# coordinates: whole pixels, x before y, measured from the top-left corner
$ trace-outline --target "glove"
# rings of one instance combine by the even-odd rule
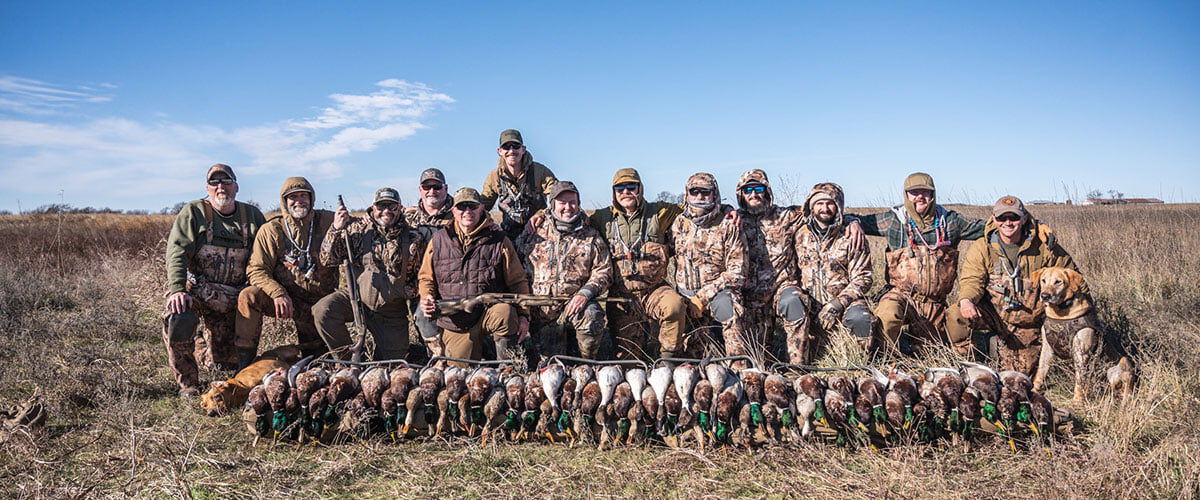
[[[705,310],[705,306],[697,296],[688,297],[688,313],[690,317],[697,319],[702,317]]]
[[[840,323],[845,307],[839,298],[834,298],[822,308],[818,315],[818,319],[825,330],[830,331],[836,327]]]

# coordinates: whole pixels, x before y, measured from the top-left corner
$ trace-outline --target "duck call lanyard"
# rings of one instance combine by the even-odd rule
[[[1001,269],[1009,280],[1011,293],[1006,295],[1003,300],[1005,310],[1014,310],[1023,307],[1020,297],[1024,292],[1024,284],[1020,277],[1021,268],[1019,258],[1015,259],[1015,265],[1010,269],[1008,264],[1010,260],[1005,249],[1003,244],[999,245],[1002,258],[998,259],[1001,265]]]
[[[285,257],[285,261],[292,263],[303,273],[303,279],[307,281],[312,280],[315,266],[310,255],[310,251],[316,216],[314,216],[310,221],[309,231],[305,246],[301,247],[297,241],[292,238],[290,230],[292,226],[290,219],[286,221],[285,236],[293,248]],[[298,234],[300,228],[296,228]]]
[[[646,239],[648,220],[646,216],[647,209],[644,205],[639,209],[643,212],[637,217],[641,219],[641,234],[631,245],[625,241],[617,224],[617,217],[614,217],[610,223],[612,232],[616,237],[618,241],[624,249],[625,258],[631,260],[635,259],[635,251],[637,257],[641,257],[641,250]]]
[[[935,240],[932,244],[926,240],[913,219],[908,216],[908,224],[909,242],[911,247],[921,246],[929,249],[933,249],[948,245],[950,244],[946,237],[946,232],[944,226],[944,217],[939,215],[934,218],[933,225],[933,229],[935,233]],[[919,238],[920,244],[916,243]]]

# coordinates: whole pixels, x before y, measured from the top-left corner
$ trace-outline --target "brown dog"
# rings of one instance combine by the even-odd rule
[[[1046,317],[1042,329],[1042,348],[1033,386],[1034,391],[1039,391],[1055,357],[1073,360],[1075,366],[1073,403],[1078,404],[1083,402],[1085,395],[1085,377],[1093,369],[1093,363],[1101,360],[1112,365],[1104,372],[1110,390],[1125,397],[1131,393],[1135,377],[1133,360],[1105,340],[1103,327],[1099,322],[1093,309],[1091,297],[1082,291],[1083,279],[1081,274],[1071,269],[1060,267],[1038,269],[1030,276],[1039,286],[1041,299],[1045,304]]]
[[[215,381],[211,383],[210,390],[201,396],[201,407],[208,416],[220,416],[243,405],[251,389],[261,383],[264,376],[277,368],[287,369],[300,358],[300,347],[295,345],[285,345],[264,352],[256,358],[256,361],[237,373],[234,378],[224,381]]]

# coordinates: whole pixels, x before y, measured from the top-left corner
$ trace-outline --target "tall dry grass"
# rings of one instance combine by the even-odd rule
[[[209,418],[175,398],[158,327],[163,281],[162,241],[170,225],[170,217],[130,216],[0,217],[0,401],[12,403],[40,390],[50,407],[49,426],[42,432],[13,434],[0,447],[0,496],[17,498],[41,496],[269,497],[366,495],[503,497],[552,496],[695,497],[832,495],[858,497],[1197,497],[1200,444],[1193,424],[1200,419],[1200,321],[1196,317],[1200,271],[1200,234],[1191,229],[1200,212],[1197,206],[1033,208],[1037,216],[1054,227],[1064,247],[1080,262],[1098,299],[1103,318],[1135,346],[1143,380],[1132,400],[1115,401],[1103,396],[1073,410],[1083,423],[1083,431],[1054,443],[1052,458],[1029,452],[1012,453],[1000,443],[984,443],[971,453],[941,445],[901,447],[876,453],[818,444],[752,451],[643,449],[594,450],[529,444],[481,447],[469,441],[440,441],[394,445],[371,442],[328,447],[254,446],[235,417]],[[863,361],[847,337],[833,339],[824,363],[855,363]],[[1050,378],[1051,401],[1068,402],[1070,388],[1065,368]],[[270,323],[265,344],[283,343],[290,333],[283,324]],[[950,356],[936,351],[912,364],[943,364]],[[963,212],[980,216],[986,210],[967,207]]]

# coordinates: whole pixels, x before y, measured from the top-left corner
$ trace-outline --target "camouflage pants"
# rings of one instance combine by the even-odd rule
[[[970,350],[970,337],[951,339],[947,334],[947,325],[951,323],[963,323],[958,308],[948,309],[944,299],[936,300],[913,296],[892,288],[881,298],[876,306],[875,313],[882,325],[882,338],[880,343],[892,350],[898,352],[902,327],[908,325],[908,340],[917,343],[932,341],[951,344],[961,354],[963,349]]]
[[[981,316],[973,320],[962,318],[958,303],[951,306],[950,311],[956,314],[958,321],[947,323],[947,330],[951,339],[965,339],[966,353],[959,352],[964,355],[970,353],[972,329],[988,330],[996,334],[997,346],[995,363],[1000,370],[1014,370],[1033,376],[1037,366],[1042,347],[1040,321],[1034,326],[1020,326],[1008,323],[1002,320],[991,302],[985,302],[975,307]],[[958,351],[959,343],[954,343]]]
[[[686,344],[685,332],[688,310],[687,301],[669,285],[663,284],[647,292],[638,294],[619,295],[635,300],[632,304],[609,303],[607,310],[608,323],[616,344],[615,355],[616,359],[650,359],[664,353],[675,355],[683,352]],[[657,350],[647,343],[648,333],[657,329]]]
[[[194,323],[189,327],[186,323],[171,329],[173,319],[178,322],[182,319],[165,309],[161,317],[163,325],[162,336],[168,352],[168,362],[177,383],[181,388],[199,386],[198,366],[227,365],[236,365],[237,359],[234,348],[235,340],[235,306],[239,288],[213,283],[202,283],[190,286],[187,291],[191,304],[185,315],[193,315],[202,321],[203,329],[196,329]]]
[[[747,336],[743,324],[744,309],[740,295],[730,290],[721,290],[713,298],[708,305],[708,309],[696,323],[694,332],[702,332],[702,336],[713,337],[705,334],[704,330],[711,330],[713,321],[720,325],[723,342],[725,356],[735,356],[764,353],[767,347],[765,338],[761,336],[761,330],[756,329],[758,334],[752,337]]]
[[[775,356],[786,350],[786,356],[790,363],[797,364],[807,363],[807,357],[810,350],[811,336],[808,330],[808,317],[805,298],[798,288],[791,286],[778,288],[770,297],[746,300],[745,311],[742,317],[743,331],[748,338],[758,339]],[[777,325],[782,327],[784,335],[782,339],[773,338],[774,329]],[[779,347],[780,339],[784,345],[783,350]]]
[[[237,348],[257,351],[261,335],[263,315],[275,317],[275,307],[273,298],[256,286],[248,286],[237,296],[237,312],[235,344]],[[293,311],[292,320],[295,327],[303,356],[318,355],[325,352],[325,346],[318,333],[312,311],[316,301],[307,301],[291,296]]]
[[[589,359],[595,359],[607,322],[604,311],[597,302],[589,301],[580,312],[571,317],[567,317],[564,312],[552,317],[555,313],[547,308],[538,308],[534,313],[535,326],[534,330],[538,332],[540,351],[543,356],[564,355],[577,355]],[[576,345],[577,353],[567,345],[568,341]],[[573,331],[573,339],[568,338]]]
[[[832,331],[838,328],[845,328],[857,341],[859,346],[868,354],[872,352],[876,344],[875,339],[877,323],[865,299],[859,299],[847,305],[842,311],[835,324],[831,325],[825,324],[820,320],[819,315],[825,305],[813,302],[810,314],[809,325],[810,334],[813,340],[813,351],[818,351],[824,348],[819,346],[827,346],[830,340]],[[810,360],[816,355],[811,350],[808,354]]]

